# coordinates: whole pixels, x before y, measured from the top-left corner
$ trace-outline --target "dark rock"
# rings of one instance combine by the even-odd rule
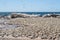
[[[55,19],[58,15],[59,17],[60,15],[56,14],[45,14],[47,15],[43,15],[43,17],[55,17]]]
[[[52,14],[54,15],[49,15],[52,17],[56,17],[60,15]]]
[[[23,18],[34,17],[41,17],[39,15],[35,15],[23,14],[11,14],[11,18]]]
[[[11,18],[21,18],[19,17],[23,18],[27,17],[27,16],[20,14],[13,14],[12,13]]]

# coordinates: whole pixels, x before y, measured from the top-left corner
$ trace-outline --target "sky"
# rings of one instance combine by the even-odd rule
[[[60,12],[60,0],[0,0],[0,12]]]

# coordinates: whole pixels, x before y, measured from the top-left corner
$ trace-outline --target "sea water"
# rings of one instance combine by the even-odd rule
[[[60,14],[60,12],[0,12],[0,16],[6,16],[11,14],[14,13],[19,14],[17,13],[28,14],[32,15],[32,14],[36,15],[40,15],[41,16],[45,14]]]

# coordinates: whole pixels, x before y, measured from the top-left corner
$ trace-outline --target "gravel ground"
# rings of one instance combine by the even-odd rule
[[[40,17],[36,18],[18,18],[10,19],[8,22],[7,20],[7,24],[11,25],[20,25],[13,29],[8,29],[2,30],[1,28],[0,33],[3,38],[3,35],[8,35],[6,36],[12,35],[14,38],[23,37],[31,38],[28,40],[32,39],[31,40],[40,40],[40,39],[38,39],[38,37],[41,38],[41,39],[42,40],[42,39],[45,40],[60,40],[60,18],[46,18]],[[18,38],[17,40],[20,40]],[[15,40],[17,39],[13,39],[14,40]],[[13,27],[14,27],[15,26],[13,26]],[[11,39],[11,40],[12,40],[12,39]]]

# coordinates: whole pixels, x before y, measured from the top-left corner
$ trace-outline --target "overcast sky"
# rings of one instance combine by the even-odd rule
[[[58,11],[57,12],[59,11],[60,13],[60,0],[0,0],[0,12],[51,12],[56,11],[54,12]]]

